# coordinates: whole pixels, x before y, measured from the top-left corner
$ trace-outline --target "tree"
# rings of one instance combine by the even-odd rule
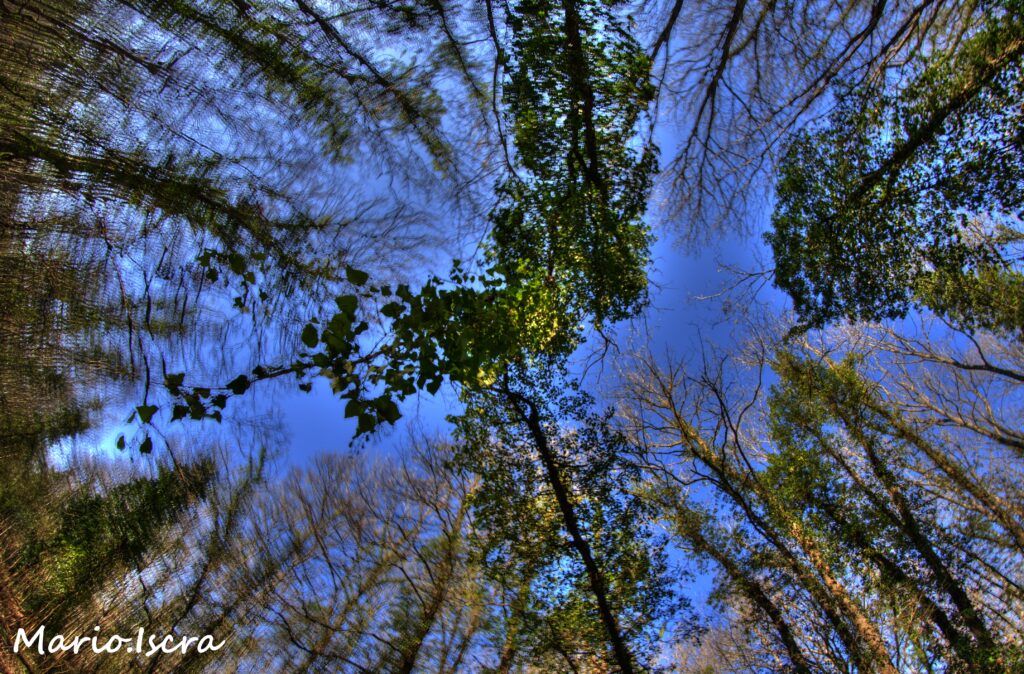
[[[648,360],[628,388],[637,440],[650,449],[653,482],[648,492],[687,551],[718,569],[717,597],[732,612],[734,629],[744,629],[767,660],[788,671],[844,671],[849,662],[860,671],[900,671],[902,667],[947,668],[952,671],[1009,672],[1019,667],[1021,623],[1003,617],[1020,612],[1020,580],[1016,571],[1022,552],[1016,534],[1013,479],[982,482],[976,476],[993,470],[1019,476],[1020,459],[1011,452],[987,453],[987,437],[968,426],[919,413],[918,399],[884,386],[897,370],[888,357],[874,353],[870,371],[864,363],[863,342],[855,342],[844,357],[834,341],[776,346],[766,340],[753,361],[755,368],[770,364],[777,382],[765,400],[757,384],[745,401],[720,364],[709,360],[692,376],[680,368],[663,369]],[[927,367],[958,377],[964,369],[935,355]],[[990,404],[975,391],[974,405]]]
[[[1021,118],[1015,102],[1021,95],[1024,29],[1016,3],[1002,5],[955,49],[930,55],[910,81],[892,91],[888,84],[846,91],[825,128],[797,135],[779,172],[778,203],[767,239],[775,257],[775,283],[791,296],[804,324],[818,327],[835,318],[876,320],[904,316],[912,306],[927,307],[962,326],[1021,332],[1020,272],[1015,250],[1021,239],[1016,213],[1021,209]]]
[[[146,428],[167,411],[172,418],[221,419],[227,396],[244,394],[252,381],[328,369],[364,431],[398,416],[394,397],[437,386],[444,375],[472,389],[485,386],[514,359],[544,354],[564,360],[579,342],[584,321],[607,322],[637,313],[645,298],[648,235],[641,218],[655,161],[650,145],[635,152],[628,143],[650,98],[644,55],[603,2],[508,6],[505,17],[512,31],[509,118],[516,134],[519,175],[503,182],[504,201],[490,213],[495,230],[481,289],[456,268],[452,288],[430,279],[417,294],[400,284],[380,312],[394,320],[390,344],[359,358],[359,336],[368,330],[363,304],[392,295],[390,288],[373,286],[344,249],[338,263],[321,270],[309,256],[332,252],[310,245],[348,228],[351,223],[317,216],[309,201],[285,188],[307,174],[266,154],[246,156],[263,138],[248,136],[253,114],[268,113],[270,129],[294,126],[317,141],[312,145],[335,177],[358,141],[338,120],[350,119],[381,139],[410,135],[434,169],[455,181],[462,166],[445,139],[442,109],[430,75],[380,62],[345,31],[383,25],[397,35],[438,28],[471,88],[473,71],[438,2],[423,12],[384,3],[372,11],[334,16],[315,4],[297,0],[294,7],[274,3],[106,2],[3,8],[19,40],[60,48],[29,77],[16,72],[0,144],[11,175],[12,249],[42,241],[27,223],[59,222],[92,248],[108,276],[98,276],[99,288],[113,288],[131,347],[129,358],[146,380],[142,402],[131,416]],[[186,309],[206,283],[230,282],[235,308],[269,312],[275,297],[312,280],[353,290],[337,297],[338,315],[301,333],[303,344],[324,349],[277,368],[259,367],[219,388],[196,385],[198,374],[169,371],[162,349],[166,335],[185,332]],[[461,523],[447,540],[420,541],[415,548],[426,578],[406,568],[408,587],[391,597],[397,605],[375,619],[394,635],[366,666],[408,671],[431,647],[460,556]],[[194,556],[197,571],[165,606],[174,623],[223,629],[224,621],[253,602],[233,583],[238,600],[203,601],[223,563],[244,508],[241,495],[213,512],[213,532],[206,544],[176,551],[178,561]],[[626,576],[621,592],[596,565],[589,542],[575,530],[590,592],[577,592],[570,612],[587,630],[602,663],[605,638],[614,643],[618,664],[628,672],[634,660],[623,644],[645,630],[642,612],[617,626],[612,599],[648,591]],[[179,99],[198,118],[216,125],[238,145],[214,143],[179,120]],[[331,640],[338,629],[324,630],[320,609],[299,601],[302,628]],[[531,105],[548,100],[545,127],[567,110],[567,128],[538,135]],[[297,647],[316,661],[337,659],[330,646],[296,637]],[[243,574],[262,581],[289,558],[279,552]],[[180,403],[168,409],[149,397],[151,380],[160,381]],[[626,574],[646,571],[643,550],[628,550]],[[605,633],[587,624],[593,595],[601,605]],[[625,515],[612,513],[605,524],[596,496],[592,519],[614,530]],[[479,331],[461,336],[446,323],[454,314]],[[533,9],[559,15],[555,31],[533,17]],[[123,262],[137,252],[143,264],[125,281]],[[386,390],[371,402],[363,398],[365,380]],[[124,36],[107,27],[141,26],[139,35]],[[543,238],[542,259],[523,241]],[[573,523],[573,510],[563,492],[561,514]],[[144,454],[153,449],[153,433],[139,445]],[[516,331],[512,318],[519,317],[530,328]],[[161,579],[173,585],[176,564]],[[558,476],[554,459],[548,456],[549,475]],[[560,57],[551,61],[543,51],[554,47]],[[176,665],[202,665],[191,656]],[[182,261],[197,253],[195,266]]]
[[[277,671],[409,672],[414,671],[454,672],[485,655],[486,636],[492,620],[479,567],[473,553],[469,504],[476,481],[446,467],[451,448],[421,440],[397,457],[372,459],[355,453],[319,456],[311,466],[296,470],[258,495],[245,509],[246,524],[232,542],[234,552],[247,555],[252,569],[267,568],[275,571],[252,579],[259,588],[235,623],[236,638],[245,633],[247,645],[235,660],[246,667],[272,667]]]
[[[104,485],[99,479],[81,481],[69,471],[29,470],[15,462],[17,473],[8,469],[4,477],[0,526],[4,532],[0,558],[0,628],[3,640],[0,660],[9,671],[79,671],[117,664],[103,661],[89,649],[79,652],[61,652],[44,657],[23,648],[14,654],[15,631],[22,628],[29,634],[44,625],[50,637],[63,633],[68,639],[87,634],[98,624],[109,634],[128,634],[143,614],[138,597],[126,591],[126,580],[172,540],[176,526],[200,504],[215,475],[210,461],[199,461],[179,467],[162,465],[150,477],[136,477],[125,482]],[[103,595],[117,588],[124,593],[113,608],[104,605]],[[100,472],[96,478],[110,477]]]
[[[615,14],[615,3],[529,1],[509,3],[506,20],[512,37],[502,53],[509,72],[503,94],[515,142],[517,171],[498,188],[499,204],[491,214],[493,245],[489,253],[497,272],[512,289],[553,292],[567,332],[587,315],[598,324],[632,316],[645,304],[649,235],[643,217],[656,161],[656,149],[649,140],[636,150],[630,146],[654,93],[648,81],[649,59]]]
[[[694,3],[675,1],[642,3],[641,25],[646,31],[658,93],[659,127],[681,131],[663,144],[669,157],[664,175],[666,219],[687,242],[707,241],[718,230],[755,231],[760,225],[778,164],[793,134],[828,113],[833,102],[832,85],[842,81],[857,89],[893,79],[923,55],[954,48],[984,20],[990,4],[950,1],[857,0],[800,2],[768,0],[734,0]]]
[[[399,402],[421,390],[435,393],[445,379],[470,391],[488,386],[508,365],[538,357],[566,358],[581,344],[587,323],[600,332],[604,324],[637,315],[645,304],[649,235],[643,216],[657,154],[650,141],[637,150],[629,144],[650,101],[651,90],[645,79],[649,63],[638,43],[622,27],[611,6],[599,2],[529,3],[508,5],[505,17],[511,36],[507,50],[499,44],[500,58],[509,68],[504,95],[517,155],[510,162],[511,176],[498,186],[498,202],[488,215],[491,231],[481,260],[454,263],[448,280],[431,275],[416,291],[407,284],[371,284],[367,271],[345,266],[350,291],[334,298],[339,312],[307,323],[301,337],[308,350],[290,362],[258,367],[222,387],[182,383],[183,372],[166,382],[175,402],[172,419],[218,417],[226,399],[245,393],[253,382],[293,375],[301,379],[318,372],[328,372],[335,390],[346,401],[345,415],[358,418],[358,435],[399,419]]]
[[[514,372],[501,377],[493,387],[468,398],[469,412],[457,421],[462,445],[460,461],[483,478],[474,502],[475,522],[485,533],[485,564],[493,577],[518,595],[518,631],[508,649],[526,649],[528,661],[539,667],[604,668],[625,672],[646,670],[654,654],[654,631],[678,610],[667,586],[665,554],[645,522],[649,512],[632,492],[640,473],[628,462],[626,440],[609,425],[609,417],[586,412],[591,399],[571,389],[559,394],[559,380],[548,375]]]
[[[432,240],[415,197],[396,198],[350,180],[353,161],[389,172],[414,195],[420,185],[452,204],[472,202],[473,165],[487,150],[472,133],[452,142],[441,121],[445,113],[437,89],[449,68],[457,68],[467,88],[476,86],[470,56],[453,30],[453,9],[445,2],[411,13],[387,4],[327,20],[318,6],[308,4],[97,2],[9,4],[2,9],[5,37],[0,134],[3,180],[4,255],[18,263],[4,268],[13,288],[35,282],[30,271],[65,269],[86,281],[55,288],[44,318],[77,337],[85,325],[119,332],[120,357],[105,373],[139,382],[142,407],[161,407],[152,388],[177,363],[200,363],[211,377],[222,367],[240,367],[226,354],[219,360],[187,338],[205,331],[250,330],[251,360],[292,352],[300,337],[291,325],[346,285],[344,265],[358,259],[385,274],[401,268],[405,252]],[[367,37],[390,34],[392,43],[408,42],[425,59],[422,71],[376,53]],[[220,325],[223,306],[239,309],[229,324]],[[462,55],[459,67],[447,60],[453,52]],[[481,102],[475,115],[485,129]]]

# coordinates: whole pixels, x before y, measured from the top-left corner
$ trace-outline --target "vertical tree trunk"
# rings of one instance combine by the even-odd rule
[[[566,528],[570,535],[573,547],[577,550],[584,565],[591,589],[595,596],[600,616],[608,636],[615,660],[623,674],[632,674],[634,670],[634,659],[624,638],[607,594],[607,586],[603,574],[595,560],[589,543],[582,532],[566,486],[563,482],[557,461],[549,445],[536,407],[524,397],[507,389],[503,392],[529,431],[540,456],[549,483],[554,493]],[[528,411],[523,409],[521,402],[526,404]]]

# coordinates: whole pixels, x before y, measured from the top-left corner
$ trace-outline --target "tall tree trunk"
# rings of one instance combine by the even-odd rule
[[[554,492],[563,520],[572,542],[584,565],[591,589],[595,596],[600,616],[610,642],[615,660],[623,674],[632,674],[634,670],[634,659],[623,636],[615,613],[609,600],[604,575],[595,560],[591,547],[582,532],[566,486],[563,481],[557,459],[549,445],[536,406],[521,394],[505,389],[504,394],[530,433],[545,470],[548,482]],[[523,409],[524,403],[528,409]]]

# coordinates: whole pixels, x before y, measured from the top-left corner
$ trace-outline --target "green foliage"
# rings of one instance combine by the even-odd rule
[[[1024,203],[1024,147],[1020,144],[1024,118],[1017,103],[1024,94],[1024,24],[1016,4],[1009,2],[953,52],[930,55],[910,82],[893,92],[880,88],[841,92],[838,106],[823,129],[797,134],[783,162],[777,187],[778,201],[767,238],[775,257],[775,283],[792,297],[804,325],[818,326],[837,318],[876,320],[903,316],[913,306],[927,306],[969,329],[980,327],[1020,331],[1019,309],[996,308],[997,295],[1011,295],[1022,279],[1016,249],[1020,244],[1019,214]],[[1004,290],[986,291],[985,286],[997,279]]]
[[[576,525],[584,535],[627,643],[641,666],[654,656],[658,628],[680,608],[667,586],[667,562],[662,542],[650,528],[651,506],[635,494],[641,473],[628,459],[628,441],[611,426],[611,412],[601,415],[590,412],[594,400],[549,372],[530,385],[522,373],[511,397],[499,386],[468,396],[468,413],[455,420],[461,441],[456,459],[459,465],[483,478],[472,502],[474,521],[482,532],[482,564],[491,579],[519,595],[519,640],[534,666],[564,668],[560,655],[578,663],[610,661],[609,636],[599,619],[593,584],[571,529]],[[517,399],[537,412],[558,476],[559,486],[552,485],[551,469]],[[562,513],[554,493],[564,488],[570,496],[574,525]],[[512,385],[504,377],[502,386]]]
[[[1007,672],[1022,654],[1010,645],[997,645],[991,633],[991,616],[982,616],[961,584],[972,561],[962,542],[943,529],[940,510],[932,505],[928,493],[899,475],[914,453],[905,435],[882,410],[888,408],[858,371],[856,357],[837,363],[813,362],[783,351],[775,363],[781,380],[770,396],[770,432],[776,446],[763,473],[763,481],[789,510],[787,516],[801,518],[807,531],[814,531],[833,568],[863,577],[864,589],[895,606],[909,597],[937,634],[929,636],[929,628],[912,624],[908,629],[919,632],[937,653],[969,671]],[[874,574],[859,574],[855,566],[857,558],[875,568]]]
[[[955,325],[984,329],[1019,336],[1024,335],[1024,273],[1000,265],[979,268],[975,274],[964,274],[937,270],[920,278],[915,285],[915,295],[921,303],[941,315],[947,316]]]
[[[3,571],[24,579],[18,590],[22,610],[57,630],[77,611],[85,607],[97,591],[129,569],[144,566],[148,555],[159,554],[155,547],[178,517],[204,497],[214,477],[213,465],[208,459],[175,468],[161,466],[153,477],[141,477],[106,488],[96,488],[88,484],[61,490],[58,484],[69,477],[55,472],[38,475],[39,485],[29,471],[20,477],[25,491],[16,505],[5,503],[0,516],[10,524],[15,513],[31,516],[34,526],[21,531],[17,557],[4,561],[13,565]],[[5,476],[4,496],[15,490],[15,484]]]
[[[499,205],[491,214],[493,245],[487,255],[510,287],[547,288],[556,296],[555,303],[571,324],[589,316],[598,323],[634,316],[646,302],[649,230],[642,220],[656,164],[656,148],[651,144],[637,146],[637,121],[654,96],[649,79],[650,61],[640,45],[622,27],[613,3],[527,0],[510,4],[508,18],[512,38],[506,54],[509,73],[504,93],[520,171],[498,187]]]

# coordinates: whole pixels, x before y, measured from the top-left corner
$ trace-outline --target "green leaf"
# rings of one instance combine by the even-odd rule
[[[356,435],[361,435],[372,431],[376,426],[376,421],[373,415],[364,413],[358,415],[358,421]]]
[[[369,274],[363,271],[355,269],[350,266],[346,266],[346,275],[349,282],[357,286],[362,286],[369,280]]]
[[[389,398],[381,398],[377,400],[375,405],[379,413],[380,417],[392,424],[394,424],[401,416],[398,406],[394,401]]]
[[[153,443],[151,438],[147,436],[142,442],[139,447],[140,453],[144,454],[148,454],[152,452],[153,447]]]
[[[183,383],[184,377],[184,373],[174,373],[165,375],[165,385],[173,395],[177,395],[179,389]]]
[[[345,412],[345,418],[350,418],[361,414],[364,407],[362,403],[354,399],[346,403]]]
[[[311,324],[307,324],[303,330],[301,337],[302,341],[308,348],[315,348],[319,342],[319,337],[318,332],[315,326]]]
[[[227,384],[227,388],[237,395],[241,395],[250,387],[250,383],[248,377],[244,375],[240,375]]]
[[[340,311],[351,317],[355,317],[357,306],[357,298],[353,295],[346,295],[335,298],[335,301]]]
[[[143,405],[135,407],[139,418],[143,424],[148,424],[155,413],[158,409],[158,407],[153,405]]]
[[[126,442],[123,434],[118,436],[115,444],[116,444],[117,449],[121,450],[125,450]]]
[[[329,323],[327,327],[333,332],[340,336],[346,335],[351,332],[351,328],[353,320],[352,315],[343,312],[334,315]]]
[[[171,420],[176,421],[184,418],[188,415],[189,411],[189,407],[185,405],[178,404],[173,407]]]
[[[390,302],[381,307],[381,314],[387,317],[394,319],[398,318],[402,313],[404,309],[403,304],[396,302]]]

